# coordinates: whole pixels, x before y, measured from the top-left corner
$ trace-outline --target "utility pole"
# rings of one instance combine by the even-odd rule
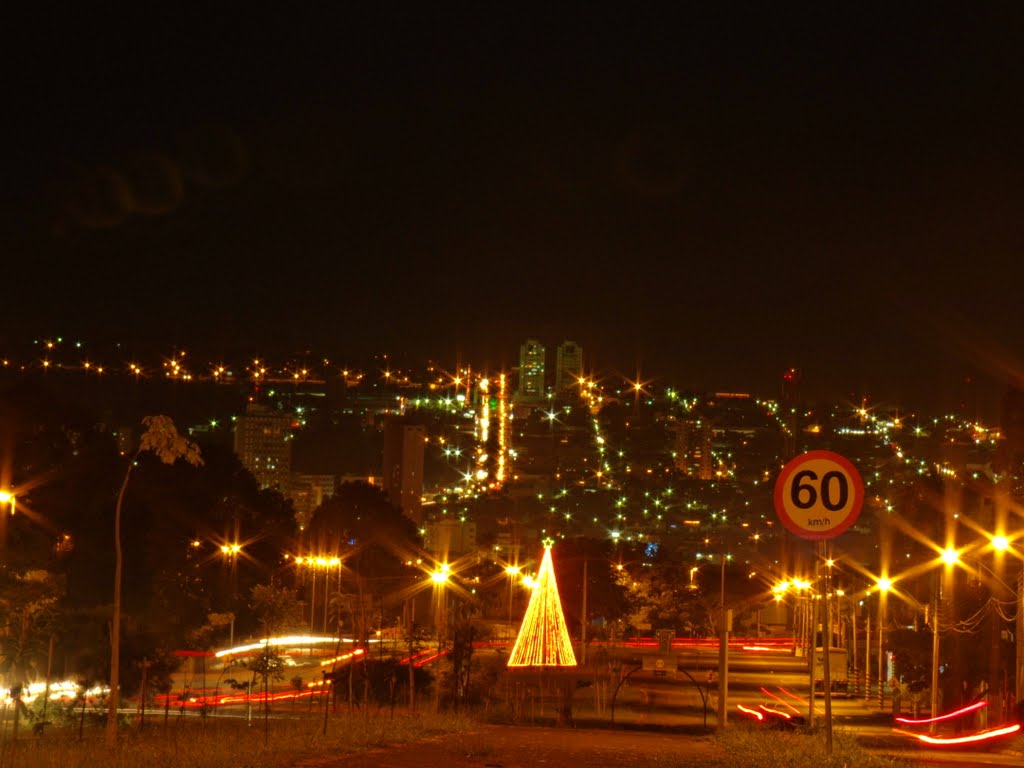
[[[586,667],[587,659],[587,626],[588,622],[587,605],[588,569],[588,560],[584,557],[583,564],[583,578],[582,601],[581,624],[581,665]]]
[[[726,555],[723,546],[721,556],[720,614],[719,623],[719,673],[718,688],[719,692],[717,713],[719,727],[723,727],[727,724],[728,700],[728,643],[730,616],[725,607],[725,565]]]
[[[940,657],[939,646],[940,639],[939,630],[939,623],[940,609],[942,597],[941,592],[941,574],[940,578],[940,587],[934,605],[932,620],[933,635],[932,640],[931,679],[930,717],[935,718],[938,714],[938,707],[939,661]],[[936,733],[936,723],[932,722],[930,732]]]
[[[879,603],[878,650],[878,663],[879,709],[884,709],[884,689],[886,681],[884,675],[884,638],[885,614],[885,608],[884,599],[880,599]]]
[[[856,606],[855,602],[851,602],[851,658],[850,668],[853,672],[854,680],[853,685],[854,691],[853,695],[856,695],[856,670],[858,669],[857,638],[857,623]]]
[[[867,606],[866,614],[865,651],[863,672],[864,684],[864,698],[865,702],[870,700],[871,679],[870,672],[871,625],[870,606]]]
[[[1016,583],[1016,601],[1015,644],[1016,659],[1015,692],[1019,709],[1021,698],[1024,694],[1024,609],[1024,571],[1018,576]],[[1016,713],[1013,713],[1012,717],[1016,718]]]
[[[830,608],[831,572],[832,564],[831,545],[821,542],[821,549],[827,552],[824,595],[823,646],[823,688],[825,707],[826,754],[831,757],[833,748],[832,729],[831,671],[831,631]]]
[[[807,724],[808,729],[813,728],[815,709],[815,684],[816,638],[818,622],[817,617],[817,600],[814,599],[814,594],[809,594],[808,599],[810,604],[809,611],[809,619],[807,657],[809,674],[809,700]],[[815,567],[815,578],[814,585],[817,586],[818,576],[818,563]]]

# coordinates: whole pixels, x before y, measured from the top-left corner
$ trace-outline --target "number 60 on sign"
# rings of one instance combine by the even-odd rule
[[[810,451],[794,458],[783,467],[774,489],[774,507],[783,525],[792,532],[806,539],[826,539],[835,537],[849,528],[859,516],[863,503],[864,493],[862,480],[856,468],[845,458],[832,451]]]

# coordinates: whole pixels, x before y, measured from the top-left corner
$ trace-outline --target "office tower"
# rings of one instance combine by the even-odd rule
[[[519,402],[532,403],[541,402],[545,394],[545,348],[538,340],[530,339],[520,346],[519,367],[519,378],[517,396]]]
[[[572,389],[577,382],[578,377],[582,375],[583,367],[583,355],[581,346],[572,341],[565,341],[557,347],[556,358],[556,371],[555,388],[556,394],[560,395]]]
[[[289,498],[291,499],[300,530],[305,529],[311,519],[313,512],[326,500],[335,494],[337,485],[336,475],[321,474],[293,473],[291,480],[291,488]]]
[[[463,519],[446,517],[424,523],[424,549],[440,562],[447,562],[451,559],[477,551],[476,537],[477,531],[475,522]]]
[[[234,434],[234,450],[243,465],[253,476],[261,489],[273,489],[285,494],[289,492],[291,464],[291,429],[294,421],[291,416],[261,404],[250,402],[247,406],[245,415],[237,417]]]
[[[424,461],[426,431],[423,425],[409,423],[398,418],[385,422],[384,431],[383,474],[383,488],[392,504],[399,507],[405,515],[418,524],[422,523],[422,504]]]
[[[698,420],[681,420],[676,430],[674,452],[676,469],[685,475],[703,480],[710,480],[714,478],[713,456],[712,449],[713,430],[709,422]]]

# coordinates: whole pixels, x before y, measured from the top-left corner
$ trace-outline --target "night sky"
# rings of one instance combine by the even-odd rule
[[[352,354],[380,351],[511,366],[523,339],[578,340],[597,371],[665,377],[696,388],[745,388],[775,395],[782,370],[797,365],[810,392],[942,405],[962,396],[965,376],[985,399],[998,398],[1024,357],[1024,216],[1024,4],[960,4],[960,15],[925,4],[845,4],[764,4],[754,13],[741,5],[704,3],[668,16],[622,6],[614,13],[583,6],[544,11],[517,5],[440,4],[382,4],[327,13],[269,3],[273,11],[191,16],[170,4],[162,11],[81,11],[26,24],[11,34],[3,222],[5,295],[0,305],[0,343],[51,335],[193,347],[218,355],[316,350]]]

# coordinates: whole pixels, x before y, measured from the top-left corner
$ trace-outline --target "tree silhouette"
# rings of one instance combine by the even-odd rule
[[[116,744],[118,733],[117,713],[119,702],[119,684],[122,577],[123,559],[121,537],[122,508],[132,470],[143,453],[153,453],[163,464],[172,465],[180,458],[194,466],[202,465],[202,460],[198,447],[179,434],[172,420],[168,416],[157,415],[144,417],[143,422],[146,429],[141,438],[138,447],[129,461],[119,492],[115,509],[115,523],[114,538],[115,560],[113,611],[111,627],[111,657],[110,688],[106,734],[106,742],[110,747]]]

